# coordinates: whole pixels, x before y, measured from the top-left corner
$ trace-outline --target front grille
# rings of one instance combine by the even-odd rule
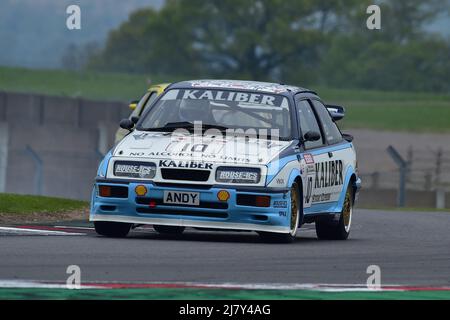
[[[167,180],[171,180],[194,181],[198,181],[203,182],[208,180],[209,179],[210,171],[206,170],[202,170],[180,169],[161,169],[161,172],[163,179]]]
[[[135,210],[139,213],[144,214],[170,215],[174,215],[177,216],[181,215],[188,216],[211,217],[216,218],[224,218],[222,219],[228,218],[228,214],[225,212],[201,212],[197,211],[177,210],[173,211],[173,210],[164,209],[158,208],[159,209],[153,208],[142,208],[140,207]]]
[[[194,189],[207,190],[212,188],[212,185],[198,184],[177,183],[169,183],[153,182],[155,186],[166,188],[187,189]]]
[[[189,207],[198,208],[213,209],[217,209],[224,210],[228,209],[228,204],[223,202],[200,201],[200,204],[197,206],[191,206],[179,204],[166,204],[160,199],[152,199],[148,197],[137,197],[136,199],[136,203],[140,205],[150,205],[150,202],[153,201],[155,205],[160,206],[173,206],[184,207],[182,206]]]

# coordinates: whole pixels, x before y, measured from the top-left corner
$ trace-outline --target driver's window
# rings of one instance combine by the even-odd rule
[[[297,102],[298,115],[298,119],[302,136],[309,131],[315,131],[321,135],[321,139],[314,141],[305,141],[305,148],[308,149],[315,148],[319,147],[323,145],[323,138],[321,133],[320,128],[315,115],[309,103],[305,99]]]

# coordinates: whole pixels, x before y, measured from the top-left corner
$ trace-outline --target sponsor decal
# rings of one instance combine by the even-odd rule
[[[283,200],[278,200],[273,202],[273,207],[276,208],[287,208],[287,201]]]
[[[307,174],[310,174],[315,172],[315,166],[313,165],[307,165],[306,168],[306,170],[305,170]]]
[[[176,98],[176,99],[189,100],[199,100],[222,101],[229,101],[263,105],[274,106],[280,106],[285,98],[282,96],[265,94],[261,93],[243,92],[226,91],[214,90],[197,90],[180,90]]]
[[[136,140],[145,140],[148,136],[148,134],[146,133],[139,133],[141,134],[137,134],[133,135],[133,138]]]
[[[320,202],[330,201],[331,197],[331,193],[323,193],[321,194],[315,195],[312,197],[312,201],[313,203]]]
[[[213,164],[211,163],[200,162],[192,161],[183,161],[165,160],[161,160],[159,161],[159,165],[160,167],[171,168],[180,168],[201,169],[205,169],[212,170]]]
[[[242,89],[258,91],[264,91],[272,93],[283,93],[289,90],[294,91],[298,88],[290,86],[284,86],[269,83],[267,84],[259,82],[249,81],[233,81],[211,80],[202,80],[200,81],[192,81],[191,83],[192,87],[217,88],[238,89]]]
[[[314,188],[324,188],[336,186],[343,184],[343,164],[342,160],[331,161],[323,162],[315,164],[315,171],[316,169]]]
[[[144,178],[153,178],[155,174],[156,168],[155,163],[144,163],[125,161],[116,161],[114,164],[114,175],[117,176],[127,177]]]
[[[307,153],[303,155],[303,157],[305,161],[306,164],[314,164],[314,158],[312,154]]]

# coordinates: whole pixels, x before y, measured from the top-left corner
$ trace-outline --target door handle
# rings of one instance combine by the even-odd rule
[[[330,158],[334,157],[333,156],[333,153],[332,152],[328,152],[329,159]]]

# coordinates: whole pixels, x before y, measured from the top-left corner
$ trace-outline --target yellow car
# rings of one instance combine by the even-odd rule
[[[129,105],[129,109],[133,110],[129,117],[130,121],[134,117],[139,118],[142,114],[145,108],[153,103],[160,94],[164,92],[164,90],[171,84],[166,83],[162,84],[158,84],[150,87],[144,96],[140,100],[131,102]],[[120,128],[116,131],[115,142],[122,140],[130,131]]]

